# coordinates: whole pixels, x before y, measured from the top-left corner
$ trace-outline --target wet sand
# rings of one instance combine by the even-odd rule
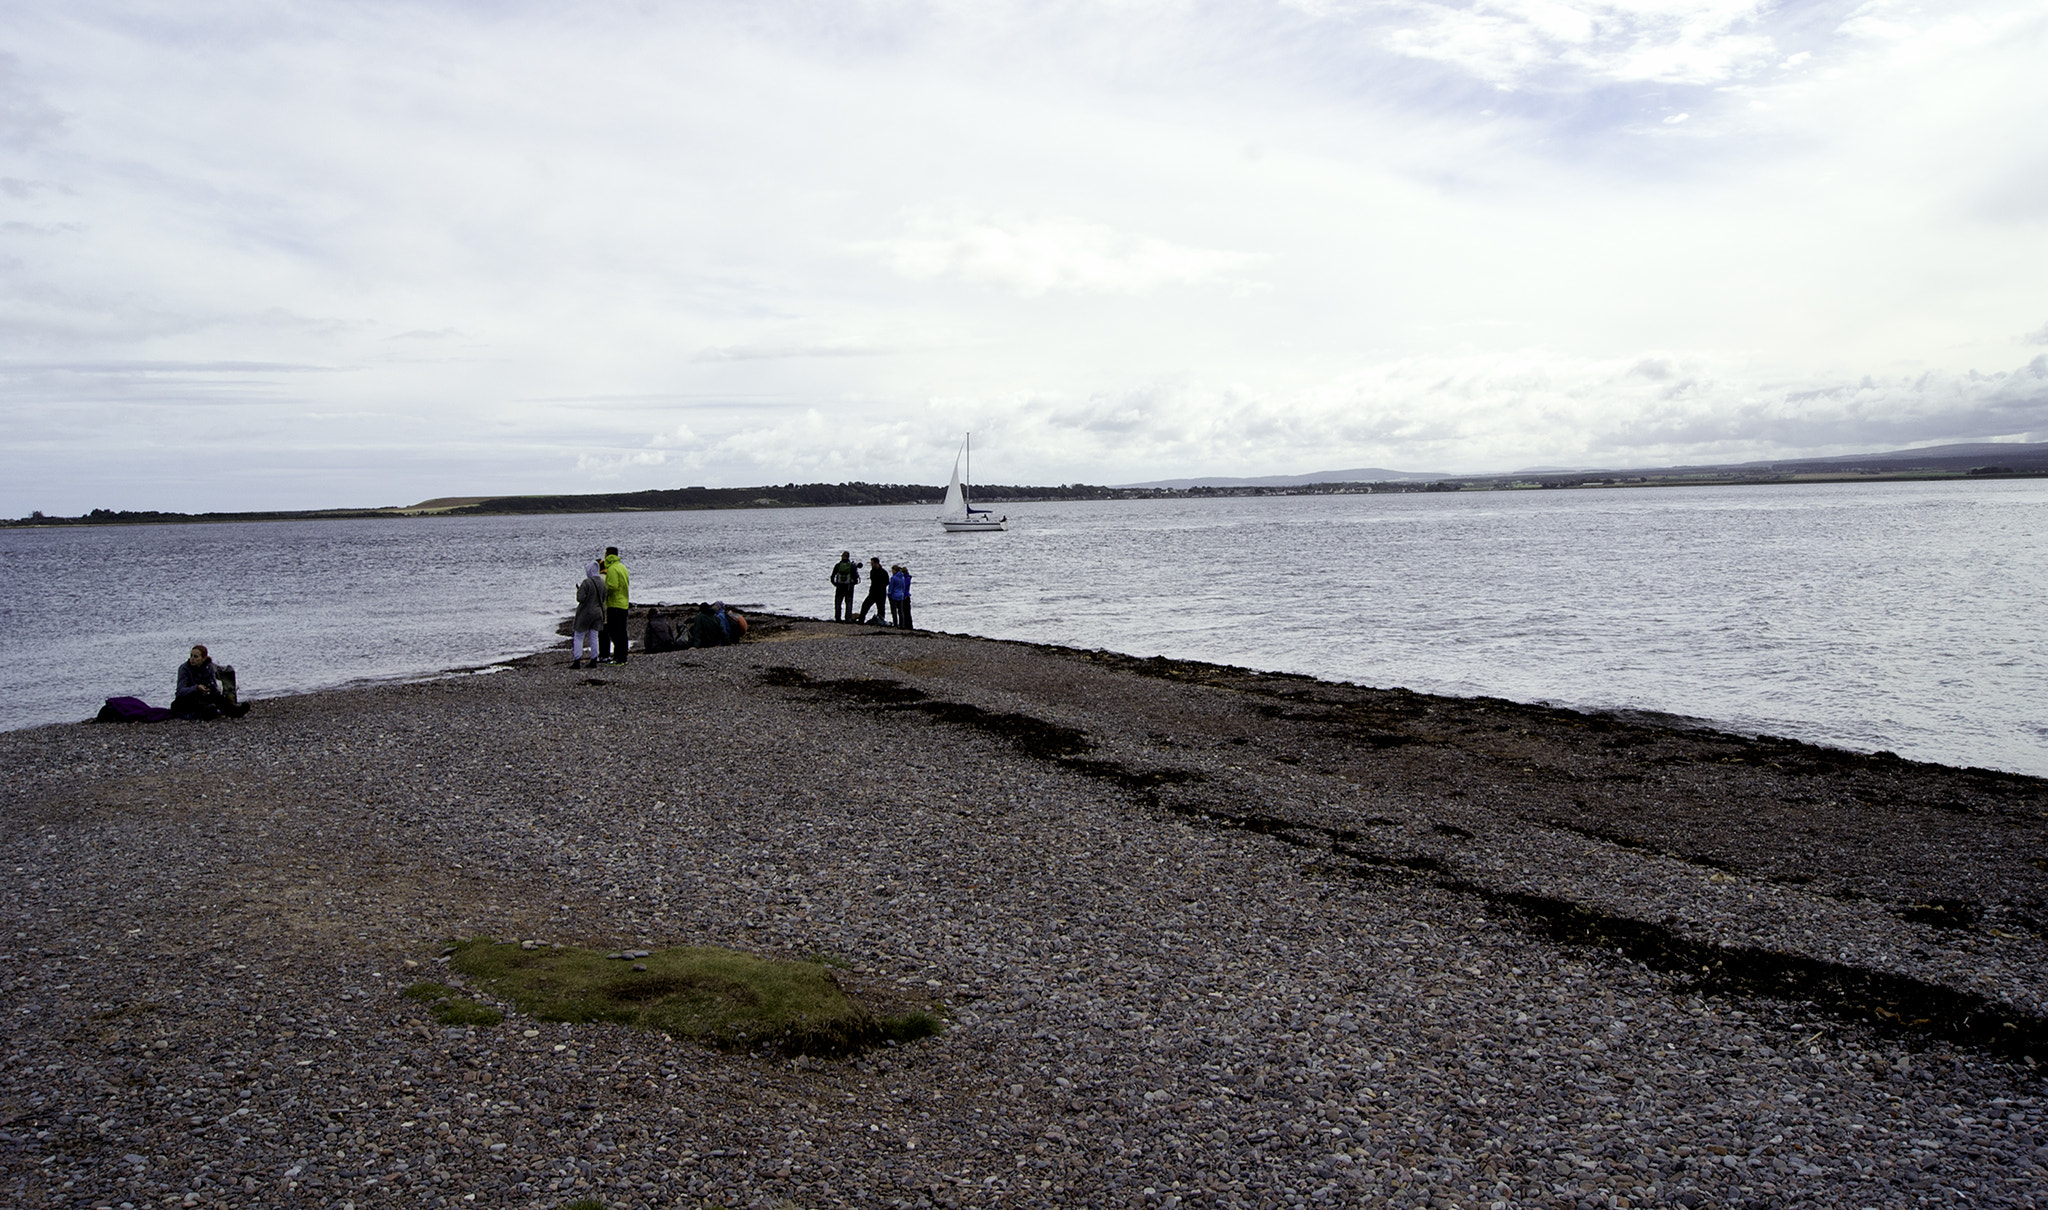
[[[1212,666],[766,617],[746,644],[572,673],[558,651],[492,673],[263,701],[240,723],[46,727],[0,735],[7,1036],[0,1073],[0,1202],[25,1205],[560,1205],[584,1195],[615,1205],[2042,1205],[2048,1198],[2041,1062],[2048,1061],[2048,783],[1627,718],[1373,689]],[[600,945],[702,943],[846,962],[848,983],[876,1000],[938,1003],[953,1023],[942,1037],[843,1061],[722,1054],[621,1028],[526,1021],[470,1030],[436,1025],[398,989],[445,972],[444,942],[474,934]]]

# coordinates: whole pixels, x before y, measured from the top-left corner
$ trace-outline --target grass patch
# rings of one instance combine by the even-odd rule
[[[502,1013],[482,1005],[453,988],[435,982],[419,982],[403,990],[404,997],[427,1004],[436,1020],[450,1025],[497,1025],[503,1020]]]
[[[823,963],[772,960],[714,947],[674,947],[631,960],[610,959],[601,951],[566,946],[524,950],[519,945],[480,938],[458,943],[450,964],[537,1019],[566,1022],[613,1022],[687,1037],[729,1051],[772,1049],[785,1054],[841,1057],[888,1043],[909,1041],[939,1033],[941,1021],[929,1011],[912,1011],[892,1016],[878,1015],[850,998]]]

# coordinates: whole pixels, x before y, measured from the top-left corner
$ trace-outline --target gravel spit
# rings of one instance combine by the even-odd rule
[[[2048,786],[2039,780],[1852,754],[1682,725],[866,626],[763,617],[747,644],[574,672],[552,651],[492,672],[262,701],[239,723],[57,726],[0,734],[0,910],[0,1203],[29,1207],[555,1207],[590,1196],[612,1207],[2047,1206]],[[847,963],[847,983],[876,1003],[935,1003],[952,1024],[940,1037],[839,1062],[717,1053],[652,1033],[509,1017],[496,1028],[441,1027],[399,992],[417,980],[449,981],[446,942],[475,935],[626,950],[695,942]]]

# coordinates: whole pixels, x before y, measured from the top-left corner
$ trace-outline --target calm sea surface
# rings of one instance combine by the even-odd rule
[[[719,599],[781,612],[830,616],[829,566],[842,548],[911,566],[917,622],[932,629],[1214,661],[1376,685],[1603,708],[1645,708],[1858,749],[2048,775],[2048,483],[2032,481],[1393,495],[1017,505],[1008,534],[944,535],[925,507],[0,530],[0,649],[6,671],[0,728],[88,718],[112,694],[168,702],[176,665],[193,642],[235,666],[248,698],[478,665],[551,645],[585,561],[606,543],[622,547],[638,602]]]

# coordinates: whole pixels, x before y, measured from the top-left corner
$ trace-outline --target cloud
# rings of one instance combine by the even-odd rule
[[[75,232],[81,229],[77,223],[40,224],[18,221],[0,222],[0,234],[29,236],[34,237],[50,237]]]
[[[2001,222],[2037,222],[2048,218],[2048,155],[2010,165],[1982,188],[1976,209],[1986,218]]]
[[[1107,226],[1075,220],[994,220],[984,221],[923,219],[914,224],[914,233],[858,246],[876,256],[898,273],[914,280],[948,279],[1006,289],[1025,296],[1059,293],[1137,294],[1168,286],[1185,286],[1219,279],[1260,259],[1244,253],[1187,247],[1157,237],[1116,231]]]
[[[1400,54],[1449,64],[1501,89],[1510,90],[1572,80],[1699,85],[1721,84],[1753,74],[1778,54],[1771,38],[1755,30],[1766,6],[1758,0],[1694,0],[1690,2],[1571,3],[1566,0],[1483,0],[1471,4],[1407,3],[1395,8],[1406,20],[1386,35],[1386,44]]]
[[[777,345],[731,346],[702,350],[692,355],[692,360],[700,362],[722,362],[811,358],[866,357],[888,356],[901,351],[893,348],[870,347],[849,343],[826,343],[813,345]]]
[[[54,187],[47,182],[10,177],[0,177],[0,192],[13,199],[20,200],[32,198],[42,192]]]
[[[621,479],[627,471],[664,465],[668,460],[666,452],[643,450],[617,454],[579,453],[574,463],[576,472],[596,481],[611,481]]]
[[[297,506],[608,486],[937,479],[969,426],[1002,481],[1109,481],[1375,465],[1472,470],[1594,460],[1683,461],[2042,432],[2037,381],[2013,343],[2048,341],[2038,302],[2048,76],[2037,67],[2048,17],[2030,0],[1788,6],[1733,0],[1322,0],[1312,3],[1046,5],[1015,0],[871,0],[827,12],[807,3],[479,7],[447,0],[164,8],[141,24],[128,4],[80,0],[0,10],[0,311],[10,362],[0,369],[0,508]],[[158,468],[199,462],[225,472],[177,479]]]
[[[21,59],[13,54],[0,52],[0,147],[24,148],[47,139],[64,127],[64,116],[33,88],[27,79]]]
[[[2021,439],[2048,431],[2048,355],[1997,373],[1924,373],[1876,377],[1779,376],[1698,353],[1669,353],[1633,360],[1592,360],[1528,351],[1457,359],[1413,358],[1377,364],[1286,394],[1191,380],[1164,380],[1079,395],[1037,391],[1004,397],[933,399],[884,417],[803,409],[760,424],[736,414],[709,431],[687,428],[654,437],[649,446],[682,451],[678,467],[720,469],[735,484],[858,478],[932,483],[949,463],[962,417],[971,417],[991,482],[1131,482],[1165,466],[1193,473],[1297,473],[1361,464],[1480,473],[1533,464],[1627,467],[1841,453],[1956,441]]]
[[[1223,474],[1223,467],[1256,465],[1275,474],[1366,463],[1400,468],[1499,471],[1535,462],[1618,467],[1749,459],[2007,437],[2048,431],[2048,355],[2001,373],[1780,380],[1697,356],[1676,355],[1634,362],[1585,360],[1527,353],[1459,360],[1411,359],[1371,367],[1289,398],[1188,384],[1145,388],[1078,401],[1033,400],[1014,408],[1010,425],[1080,438],[1099,464],[1177,466]]]

